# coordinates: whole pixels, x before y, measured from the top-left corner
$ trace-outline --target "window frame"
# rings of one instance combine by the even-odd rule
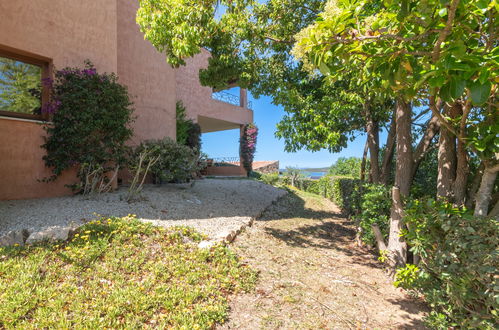
[[[43,84],[43,79],[52,77],[52,60],[48,58],[30,53],[14,49],[0,44],[0,57],[2,57],[18,61],[37,66],[41,68],[41,75],[40,80],[42,88],[41,97],[41,104],[42,106],[50,100],[50,89]],[[34,114],[21,113],[12,111],[0,111],[0,116],[32,120],[43,121],[49,121],[51,116],[47,113],[41,113],[40,115]]]

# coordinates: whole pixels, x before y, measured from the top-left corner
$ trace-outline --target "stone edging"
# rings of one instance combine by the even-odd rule
[[[232,243],[237,236],[245,229],[252,226],[257,218],[261,217],[264,212],[270,207],[275,204],[278,200],[282,198],[288,194],[288,191],[284,191],[286,192],[276,198],[277,199],[272,200],[271,204],[261,211],[254,217],[248,217],[247,220],[243,221],[238,228],[230,231],[225,231],[220,234],[214,239],[201,241],[198,245],[199,248],[209,249],[215,245],[220,244],[228,244]]]
[[[28,245],[43,241],[66,241],[76,229],[81,226],[57,226],[45,227],[32,232],[26,229],[14,231],[10,231],[0,237],[0,246],[21,246]],[[269,207],[277,202],[281,198],[288,194],[286,190],[283,194],[272,200],[271,204],[261,211],[254,217],[248,217],[240,223],[237,229],[223,232],[218,235],[215,239],[202,241],[198,244],[198,248],[210,248],[217,244],[229,244],[245,229],[252,226],[255,220],[261,216]]]

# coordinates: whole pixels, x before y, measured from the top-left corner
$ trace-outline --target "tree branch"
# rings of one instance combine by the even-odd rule
[[[459,0],[453,0],[448,11],[448,18],[445,27],[440,33],[439,37],[434,47],[432,57],[433,62],[436,63],[440,57],[440,53],[441,45],[445,40],[451,31],[453,22],[455,17],[456,10],[459,3]]]

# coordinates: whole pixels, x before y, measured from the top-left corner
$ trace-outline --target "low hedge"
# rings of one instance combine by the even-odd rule
[[[320,195],[331,200],[341,208],[345,215],[350,216],[359,212],[361,200],[361,180],[347,177],[325,176],[317,180],[303,178],[296,181],[296,188],[308,192]],[[283,177],[279,177],[279,183],[285,185],[289,184],[289,178]],[[271,182],[266,182],[271,184]]]

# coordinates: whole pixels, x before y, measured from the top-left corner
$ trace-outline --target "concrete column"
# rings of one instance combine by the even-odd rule
[[[244,108],[247,108],[248,106],[248,100],[247,93],[247,89],[240,88],[240,106]]]

